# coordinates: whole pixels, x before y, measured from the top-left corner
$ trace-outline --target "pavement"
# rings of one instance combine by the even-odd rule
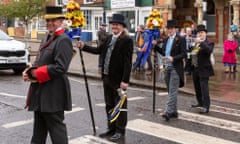
[[[209,90],[211,99],[223,102],[226,102],[234,104],[240,104],[240,87],[239,83],[240,77],[240,65],[238,65],[238,72],[234,73],[224,73],[224,68],[221,60],[223,52],[223,46],[216,46],[214,50],[215,60],[216,62],[214,66],[215,76],[211,77],[209,81]],[[84,66],[86,70],[86,76],[91,79],[101,79],[101,76],[98,70],[98,55],[88,54],[90,53],[83,52]],[[146,72],[142,71],[143,72],[139,72],[133,73],[132,71],[130,82],[130,86],[141,87],[152,89],[153,87],[153,75],[146,75]],[[73,58],[70,65],[68,73],[71,75],[84,77],[80,56],[78,48],[73,48],[77,50],[77,54]],[[180,93],[186,95],[193,96],[195,95],[193,85],[192,76],[186,75],[185,78],[185,86],[182,88],[180,88]],[[163,92],[166,92],[166,88],[165,84],[163,80],[163,70],[159,69],[161,70],[156,70],[156,94]],[[38,41],[30,41],[29,44],[31,53],[33,53],[31,57],[31,61],[33,61],[35,57],[34,53],[36,52],[39,45]],[[134,53],[133,57],[133,61],[135,60],[136,56]],[[91,44],[95,43],[88,43]]]

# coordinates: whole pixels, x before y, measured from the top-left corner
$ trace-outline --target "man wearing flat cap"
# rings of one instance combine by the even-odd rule
[[[197,26],[197,37],[195,40],[196,44],[198,45],[195,47],[199,49],[196,52],[193,48],[193,51],[195,51],[195,53],[192,57],[193,71],[193,80],[195,91],[197,102],[196,104],[192,105],[192,107],[198,107],[202,108],[200,112],[198,113],[205,114],[209,112],[210,104],[209,87],[208,83],[209,79],[209,77],[214,75],[214,72],[210,57],[214,47],[214,43],[208,40],[207,37],[207,30],[203,24]]]
[[[96,48],[86,45],[81,41],[77,43],[77,47],[78,47],[85,51],[96,54],[101,54],[103,57],[102,61],[103,67],[101,72],[102,74],[104,93],[104,98],[105,100],[107,117],[111,116],[110,115],[109,111],[111,111],[117,103],[120,98],[116,89],[120,88],[125,90],[127,89],[130,77],[132,62],[133,44],[133,40],[129,37],[124,29],[126,25],[124,21],[124,16],[120,14],[113,14],[112,20],[110,22],[112,30],[112,34],[108,36],[104,42]],[[123,106],[119,116],[116,121],[112,122],[108,121],[108,131],[99,135],[101,137],[108,138],[112,141],[119,141],[124,139],[126,125],[127,123],[127,100]]]
[[[155,44],[155,49],[164,56],[165,56],[167,62],[165,68],[166,66],[165,73],[165,81],[167,86],[168,94],[168,98],[165,111],[162,115],[163,118],[167,121],[169,121],[171,117],[172,118],[178,118],[177,104],[178,88],[184,86],[184,65],[183,60],[186,56],[186,52],[185,50],[186,46],[186,42],[185,38],[178,35],[177,35],[176,31],[177,25],[177,21],[173,19],[174,20],[168,20],[167,23],[167,28],[169,36],[166,38],[163,44],[163,46],[161,49],[157,44],[156,46],[156,41],[153,41],[153,44]]]
[[[48,36],[44,39],[40,45],[39,51],[35,61],[33,65],[25,70],[22,75],[24,81],[28,81],[31,82],[26,103],[26,107],[30,111],[34,111],[34,122],[33,135],[31,140],[31,144],[45,144],[48,132],[50,136],[53,144],[68,144],[68,139],[66,126],[64,122],[64,111],[72,109],[70,86],[69,81],[67,75],[68,68],[72,57],[73,52],[73,48],[71,40],[65,34],[62,28],[62,23],[65,17],[62,13],[62,7],[52,7],[48,6],[46,9],[46,13],[43,17],[46,21],[46,26],[49,32]]]

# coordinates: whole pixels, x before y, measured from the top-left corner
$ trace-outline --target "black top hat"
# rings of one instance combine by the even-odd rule
[[[167,28],[177,28],[178,27],[177,20],[173,19],[172,20],[168,20],[167,23]]]
[[[107,24],[106,23],[102,23],[101,26],[107,26]]]
[[[197,25],[197,31],[196,29],[197,32],[204,31],[207,33],[207,28],[206,30],[205,25],[201,24],[199,25]]]
[[[48,19],[63,18],[64,20],[65,16],[62,11],[62,7],[52,6],[47,6],[45,9],[45,15],[43,17],[44,19]]]
[[[112,20],[109,22],[110,24],[113,23],[117,23],[122,24],[125,28],[126,26],[126,25],[124,21],[124,16],[120,14],[113,14]]]

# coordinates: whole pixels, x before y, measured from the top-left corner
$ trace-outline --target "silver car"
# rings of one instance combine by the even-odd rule
[[[0,69],[13,69],[13,71],[17,74],[21,73],[26,67],[29,63],[29,52],[25,44],[25,43],[16,40],[11,37],[9,37],[6,33],[1,30],[0,31]]]

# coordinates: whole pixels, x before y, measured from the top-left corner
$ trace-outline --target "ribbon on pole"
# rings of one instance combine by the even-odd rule
[[[127,94],[126,90],[124,90],[120,88],[116,91],[118,91],[118,94],[120,98],[119,98],[118,102],[114,108],[109,112],[110,116],[109,114],[108,120],[111,124],[112,123],[117,120],[117,119],[119,116],[121,111],[123,111],[122,106],[123,108],[123,105],[125,102],[127,98]]]

